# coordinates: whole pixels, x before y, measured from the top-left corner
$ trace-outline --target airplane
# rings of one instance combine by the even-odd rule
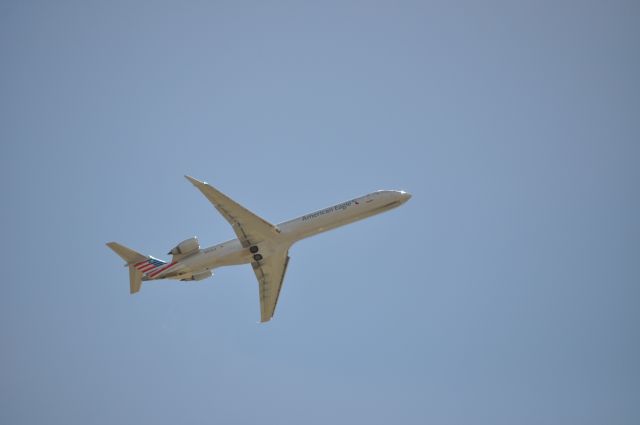
[[[268,322],[273,317],[289,261],[288,249],[297,241],[389,210],[403,204],[411,198],[411,194],[400,190],[381,190],[309,213],[294,219],[274,225],[250,211],[207,183],[186,175],[184,176],[207,198],[232,227],[237,238],[206,248],[201,248],[197,237],[186,239],[170,250],[172,261],[166,262],[151,256],[146,256],[115,242],[105,244],[126,262],[125,267],[129,267],[130,293],[134,294],[140,291],[142,282],[169,279],[188,282],[201,280],[211,277],[214,269],[225,266],[251,264],[259,285],[260,322]]]

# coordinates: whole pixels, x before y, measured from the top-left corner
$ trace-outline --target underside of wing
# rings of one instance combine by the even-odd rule
[[[277,234],[278,230],[275,226],[260,217],[242,206],[212,186],[205,182],[200,181],[190,176],[185,176],[194,186],[200,190],[220,213],[231,225],[238,238],[244,247],[254,245]]]
[[[289,260],[288,250],[283,250],[270,255],[259,262],[252,262],[253,269],[259,284],[259,291],[261,315],[261,322],[268,322],[273,316],[276,308]]]

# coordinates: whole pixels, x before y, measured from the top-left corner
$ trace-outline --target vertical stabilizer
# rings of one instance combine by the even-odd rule
[[[133,250],[115,242],[110,242],[106,244],[106,245],[125,261],[128,265],[146,260],[150,257],[145,256]]]
[[[122,245],[115,242],[110,242],[105,244],[126,262],[129,268],[130,286],[130,293],[133,294],[139,292],[142,284],[142,272],[136,268],[136,264],[146,261],[150,258]]]

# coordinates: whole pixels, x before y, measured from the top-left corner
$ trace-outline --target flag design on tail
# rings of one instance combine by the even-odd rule
[[[167,263],[161,260],[151,257],[148,259],[134,264],[135,268],[144,274],[150,277],[154,277],[176,264],[176,262]]]

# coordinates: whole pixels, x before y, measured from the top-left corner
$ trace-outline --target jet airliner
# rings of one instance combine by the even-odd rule
[[[251,264],[258,281],[261,316],[260,322],[272,320],[278,300],[289,260],[288,249],[297,241],[386,211],[401,205],[412,197],[408,192],[393,190],[381,190],[328,207],[276,225],[270,223],[242,206],[209,184],[189,176],[185,176],[213,205],[232,227],[237,238],[206,248],[201,248],[197,237],[186,239],[171,249],[172,261],[166,262],[150,256],[146,256],[115,242],[105,244],[124,260],[129,269],[131,295],[139,292],[143,282],[165,279],[184,281],[198,281],[211,277],[214,269],[225,266],[245,264]]]

